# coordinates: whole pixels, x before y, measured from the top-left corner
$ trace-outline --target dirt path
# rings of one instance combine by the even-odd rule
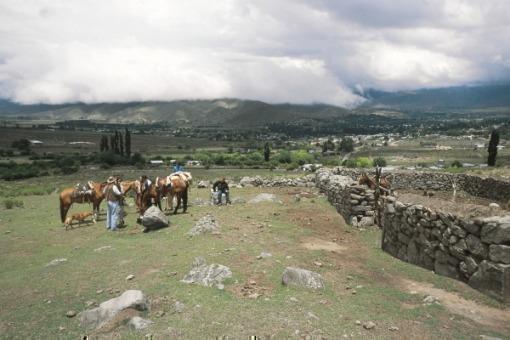
[[[401,288],[407,292],[416,294],[429,295],[438,299],[438,302],[444,306],[453,313],[457,314],[481,324],[503,330],[510,330],[510,310],[508,307],[504,309],[500,309],[480,304],[474,301],[465,299],[454,293],[443,290],[444,289],[434,288],[432,284],[414,281],[409,279],[400,278]]]

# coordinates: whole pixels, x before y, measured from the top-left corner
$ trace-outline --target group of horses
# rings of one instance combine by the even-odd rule
[[[186,212],[188,204],[188,191],[192,181],[192,175],[188,172],[178,172],[165,177],[158,177],[150,183],[137,180],[124,180],[120,182],[120,190],[124,197],[131,191],[135,193],[135,202],[138,213],[142,216],[151,205],[157,205],[161,210],[161,202],[164,197],[167,201],[167,205],[166,209],[172,210],[174,198],[177,203],[173,213],[176,214],[182,203],[184,213]],[[87,184],[89,189],[86,193],[80,192],[77,188],[73,187],[62,190],[59,196],[60,208],[60,215],[62,222],[64,222],[68,212],[73,203],[87,203],[92,204],[95,217],[99,214],[100,205],[105,197],[104,190],[107,184],[106,182],[97,182],[89,181]]]
[[[367,173],[363,172],[359,178],[358,179],[358,184],[363,185],[367,185],[371,190],[375,190],[377,187],[377,183],[375,179],[370,177]],[[381,176],[379,180],[379,187],[381,190],[383,195],[387,195],[390,193],[391,187],[391,183],[388,177],[384,176]]]

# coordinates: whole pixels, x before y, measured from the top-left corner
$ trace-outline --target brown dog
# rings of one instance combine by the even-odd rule
[[[81,224],[87,217],[92,216],[92,221],[96,224],[96,220],[94,212],[83,212],[79,213],[75,213],[65,219],[64,225],[66,229],[67,230],[70,226],[72,229],[72,225],[73,221],[78,221],[78,226],[82,225]]]

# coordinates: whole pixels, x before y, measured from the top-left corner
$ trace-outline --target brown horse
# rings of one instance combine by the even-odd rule
[[[375,190],[377,185],[375,179],[369,177],[367,173],[362,173],[358,180],[358,184],[363,185],[367,185],[371,190]],[[390,190],[391,184],[389,180],[386,176],[381,176],[380,181],[380,186],[384,195],[388,194]]]
[[[137,187],[136,180],[130,181],[131,180],[126,180],[120,182],[121,191],[123,195],[127,194],[131,190],[136,193],[137,191]]]
[[[105,182],[101,183],[93,182],[92,181],[88,183],[91,188],[90,193],[86,194],[79,193],[76,188],[67,188],[62,191],[59,196],[60,206],[60,214],[62,223],[64,223],[68,212],[70,208],[73,203],[93,203],[93,211],[96,219],[99,212],[100,204],[104,198],[103,190],[107,183]]]
[[[190,186],[192,182],[192,175],[188,172],[179,172],[166,177],[166,178],[157,179],[157,183],[160,189],[161,195],[163,197],[167,197],[167,208],[171,210],[173,207],[173,201],[175,196],[177,200],[177,204],[174,210],[174,214],[176,214],[181,205],[181,201],[183,205],[183,213],[185,213],[187,209],[188,199],[188,191]]]
[[[160,192],[156,184],[152,183],[148,186],[142,188],[142,183],[138,180],[135,181],[136,203],[137,207],[140,214],[142,216],[148,208],[152,205],[157,205],[161,210]]]

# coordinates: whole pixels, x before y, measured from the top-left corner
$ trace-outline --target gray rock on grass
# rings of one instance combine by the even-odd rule
[[[84,311],[78,314],[78,318],[81,326],[90,329],[96,329],[100,328],[112,319],[119,313],[128,308],[134,309],[140,311],[144,311],[149,308],[147,299],[143,293],[139,290],[128,290],[119,296],[101,303],[98,307]]]
[[[144,319],[138,316],[134,316],[129,320],[128,325],[129,327],[134,329],[136,330],[140,330],[148,328],[150,325],[154,323],[154,322],[150,320]]]
[[[287,285],[299,286],[312,289],[324,289],[325,285],[322,276],[318,273],[304,269],[300,268],[292,267],[287,267],[284,271],[282,277],[282,284]]]
[[[282,203],[282,201],[278,199],[276,195],[268,193],[261,193],[248,201],[248,203],[252,204],[264,202]]]
[[[208,214],[207,215],[201,218],[195,225],[187,234],[187,235],[192,237],[195,236],[206,233],[219,234],[220,234],[220,229],[215,219],[212,215]]]
[[[142,218],[142,224],[145,228],[144,232],[145,231],[154,230],[166,227],[169,225],[169,221],[165,214],[156,206],[150,206],[145,212]]]
[[[229,267],[219,264],[213,264],[207,265],[206,260],[202,257],[197,257],[193,262],[190,272],[180,281],[189,284],[199,284],[208,287],[212,287],[214,286],[220,289],[224,289],[223,281],[228,278],[232,278],[232,273]]]

